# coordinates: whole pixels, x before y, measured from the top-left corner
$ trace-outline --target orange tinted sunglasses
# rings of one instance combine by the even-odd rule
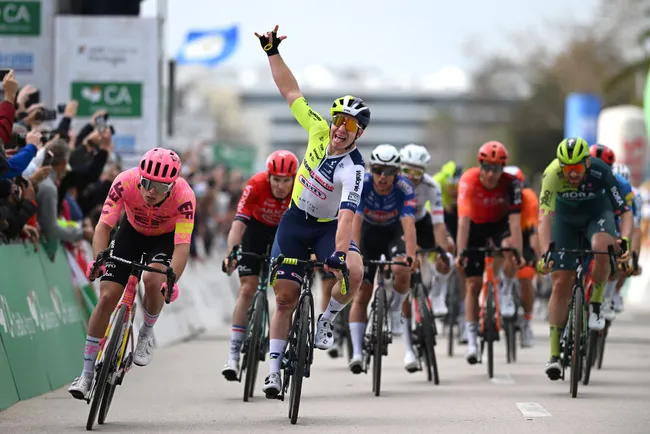
[[[579,163],[570,165],[561,164],[561,169],[562,167],[563,174],[568,176],[572,174],[573,173],[575,173],[579,175],[583,174],[586,170],[586,166],[584,162]]]
[[[357,132],[360,128],[355,118],[350,118],[339,115],[334,115],[332,118],[332,124],[337,127],[339,127],[344,124],[347,131],[353,132]]]

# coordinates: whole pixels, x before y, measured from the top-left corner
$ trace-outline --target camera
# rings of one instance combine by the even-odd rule
[[[35,118],[35,120],[40,121],[46,122],[47,121],[53,121],[57,119],[57,112],[56,110],[46,109],[41,109],[36,113]]]

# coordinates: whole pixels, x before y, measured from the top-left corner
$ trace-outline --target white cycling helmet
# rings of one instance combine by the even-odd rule
[[[431,158],[429,153],[425,147],[419,145],[413,144],[409,144],[404,147],[399,152],[402,164],[405,164],[424,168],[427,166]]]
[[[398,167],[400,166],[400,154],[396,148],[392,145],[386,144],[381,144],[376,147],[372,152],[370,158],[370,165],[378,165]]]
[[[621,175],[625,180],[629,181],[630,175],[630,171],[627,165],[626,165],[622,163],[614,163],[612,167],[612,170],[615,175]]]

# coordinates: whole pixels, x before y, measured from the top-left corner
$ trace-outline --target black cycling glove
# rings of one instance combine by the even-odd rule
[[[258,35],[261,45],[263,49],[269,57],[276,54],[279,54],[278,47],[282,40],[282,39],[277,36],[278,27],[277,25],[271,33],[270,32],[271,38],[267,37],[266,34]]]

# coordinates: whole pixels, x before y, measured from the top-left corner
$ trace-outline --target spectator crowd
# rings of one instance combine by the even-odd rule
[[[77,132],[70,127],[77,113],[78,103],[73,100],[53,108],[47,107],[40,99],[40,90],[30,85],[20,87],[12,70],[1,79],[5,99],[0,103],[0,244],[31,241],[37,250],[40,244],[55,246],[61,241],[71,246],[84,239],[91,241],[101,211],[101,207],[113,180],[121,170],[119,161],[113,151],[114,128],[107,123],[108,117],[106,111],[99,111]]]

